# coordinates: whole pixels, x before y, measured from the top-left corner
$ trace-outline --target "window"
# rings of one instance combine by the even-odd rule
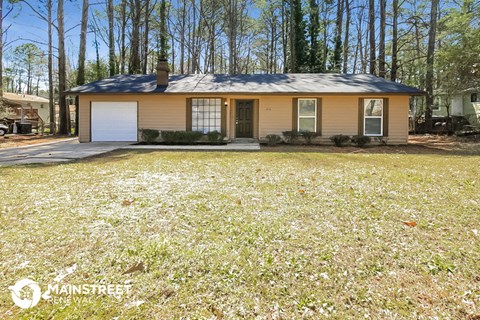
[[[197,131],[201,132],[205,134],[212,131],[216,131],[221,132],[221,98],[192,98],[192,131]]]
[[[317,116],[317,99],[298,99],[298,131],[305,131],[316,132],[317,130],[316,126],[317,122],[316,120]]]
[[[480,94],[478,93],[472,93],[471,96],[471,102],[480,102]]]
[[[383,99],[364,99],[364,136],[383,136],[383,116],[384,110]]]

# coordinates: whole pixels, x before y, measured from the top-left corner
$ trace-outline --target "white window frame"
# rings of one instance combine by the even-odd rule
[[[364,135],[367,136],[379,137],[383,136],[383,132],[384,114],[384,109],[385,100],[382,98],[368,98],[363,100],[363,112],[364,116],[363,131]],[[380,116],[367,116],[366,112],[365,111],[367,105],[366,102],[372,100],[378,100],[382,101],[382,115]],[[367,134],[366,131],[366,119],[378,119],[380,118],[381,119],[380,128],[380,134]]]
[[[192,100],[192,106],[193,106],[193,101],[196,100],[212,100],[212,99],[220,101],[219,106],[220,117],[219,122],[220,128],[216,131],[221,132],[222,124],[222,119],[221,115],[222,109],[222,98],[219,98],[204,97],[200,98],[191,98]],[[202,130],[198,130],[200,129],[198,125],[198,117],[196,123],[194,123],[193,116],[194,110],[193,112],[193,107],[192,108],[191,115],[190,115],[192,119],[192,129],[193,131],[198,131],[204,134],[206,134],[211,131],[212,126],[209,121],[210,126],[209,124],[208,130],[205,130],[208,128],[204,127],[203,126]],[[203,107],[207,106],[204,103]],[[195,126],[196,130],[193,129]],[[210,106],[210,105],[211,104],[207,105]]]
[[[314,118],[314,132],[317,132],[317,111],[318,113],[317,99],[315,98],[300,98],[299,100],[298,98],[297,109],[297,131],[301,132],[302,131],[300,128],[300,119],[309,119]],[[314,100],[315,106],[315,115],[313,116],[301,116],[300,113],[300,102],[303,101],[312,101],[310,100]]]

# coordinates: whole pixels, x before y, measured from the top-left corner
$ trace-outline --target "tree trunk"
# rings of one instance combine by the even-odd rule
[[[148,57],[149,35],[149,28],[150,6],[150,1],[148,0],[145,3],[144,23],[145,23],[144,33],[143,44],[142,72],[143,74],[147,74],[148,61]]]
[[[369,53],[370,51],[369,60],[370,58],[369,65],[369,73],[371,74],[375,74],[376,72],[376,57],[375,36],[375,0],[369,0],[369,46],[370,44]]]
[[[387,77],[386,76],[385,65],[385,47],[386,25],[386,0],[380,0],[380,24],[379,47],[379,76],[383,78]]]
[[[332,70],[335,72],[340,72],[341,67],[342,51],[342,38],[343,16],[343,10],[344,12],[343,4],[343,0],[338,0],[337,7],[336,21],[335,28],[334,51]]]
[[[236,41],[237,35],[237,0],[229,0],[228,2],[227,9],[228,39],[229,59],[229,74],[237,74],[236,47],[237,39]]]
[[[140,58],[140,54],[139,50],[140,44],[140,36],[141,4],[141,0],[130,0],[131,22],[132,26],[130,46],[130,50],[129,73],[132,74],[137,74],[141,73]]]
[[[399,7],[398,0],[393,0],[392,7],[393,14],[392,21],[392,62],[391,69],[390,78],[393,82],[397,80],[398,60],[397,56],[398,52],[398,15]]]
[[[325,1],[323,1],[323,10],[322,10],[324,14],[323,25],[323,41],[322,46],[323,44],[322,59],[322,63],[321,72],[325,72],[327,69],[328,46],[328,23],[329,25],[328,18],[328,3]]]
[[[120,59],[120,72],[121,74],[125,74],[126,59],[126,35],[127,17],[126,10],[127,4],[126,0],[122,0],[121,7],[122,20],[121,27],[121,38]]]
[[[115,75],[116,73],[115,50],[114,35],[114,11],[113,0],[108,0],[107,3],[107,13],[109,29],[108,32],[108,36],[109,58],[109,75],[110,77]]]
[[[318,39],[320,26],[319,15],[319,9],[318,4],[316,0],[310,0],[310,5],[309,26],[308,28],[310,44],[309,56],[308,71],[314,73],[320,72],[320,62],[318,58],[320,53],[319,50],[319,46]]]
[[[289,68],[288,67],[288,44],[287,46],[288,38],[288,21],[286,5],[286,1],[281,1],[282,3],[282,28],[281,32],[282,36],[283,54],[283,73],[287,73]]]
[[[58,133],[65,135],[70,133],[70,126],[68,122],[66,98],[64,92],[66,88],[66,64],[64,32],[64,0],[58,0],[57,18],[58,24],[58,77],[59,85],[58,83],[59,97],[59,129]]]
[[[297,71],[296,60],[296,29],[297,27],[295,23],[295,15],[294,4],[294,0],[289,0],[290,6],[290,37],[289,35],[290,41],[290,69],[289,71],[293,73]]]
[[[78,67],[76,83],[78,85],[83,85],[85,82],[85,68],[86,46],[87,29],[88,19],[88,9],[89,5],[88,0],[83,0],[82,11],[81,31],[80,36],[79,50]],[[75,113],[75,135],[78,135],[79,110],[79,97],[77,96],[75,100],[75,106],[76,104]]]
[[[345,31],[343,47],[343,69],[342,71],[345,75],[348,71],[348,65],[349,45],[349,37],[351,20],[350,1],[351,0],[345,0],[345,8],[346,18]]]
[[[54,97],[53,74],[53,47],[52,26],[53,22],[52,13],[52,0],[47,0],[48,30],[48,72],[49,94],[48,92],[49,100],[49,107],[50,129],[50,134],[56,134],[55,108]]]
[[[430,17],[430,26],[428,43],[426,65],[426,70],[425,89],[427,93],[426,100],[426,105],[425,118],[427,130],[431,130],[432,126],[432,111],[434,100],[433,92],[434,70],[434,62],[435,46],[436,38],[437,16],[437,12],[438,8],[439,0],[432,0],[432,3]]]
[[[3,96],[3,0],[0,0],[0,98],[4,97]]]
[[[188,0],[183,0],[183,5],[181,13],[180,34],[180,74],[185,74],[185,42],[186,22],[186,1]]]
[[[160,12],[160,58],[165,59],[166,59],[168,54],[167,51],[167,38],[166,17],[166,2],[167,1],[163,0],[161,1]]]

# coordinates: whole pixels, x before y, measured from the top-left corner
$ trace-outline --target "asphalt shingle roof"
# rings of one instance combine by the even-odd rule
[[[179,94],[263,94],[358,94],[381,93],[419,95],[424,93],[415,88],[367,74],[348,75],[344,74],[267,74],[245,75],[170,75],[168,86],[157,86],[155,73],[148,75],[121,75],[83,85],[71,89],[66,93],[73,94],[104,93],[118,93],[141,94],[156,93]]]

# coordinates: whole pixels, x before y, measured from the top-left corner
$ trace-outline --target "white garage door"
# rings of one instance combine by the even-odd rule
[[[137,141],[137,102],[92,102],[91,109],[91,123],[92,141]]]

